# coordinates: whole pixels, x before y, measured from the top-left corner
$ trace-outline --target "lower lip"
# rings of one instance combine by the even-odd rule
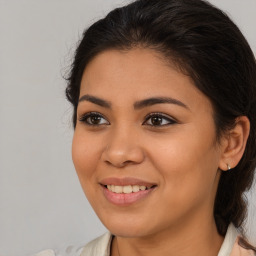
[[[116,205],[123,206],[129,205],[139,201],[146,198],[147,197],[152,193],[155,188],[156,187],[142,191],[134,192],[126,194],[124,193],[116,193],[112,192],[106,188],[107,187],[102,186],[104,195],[108,201]]]

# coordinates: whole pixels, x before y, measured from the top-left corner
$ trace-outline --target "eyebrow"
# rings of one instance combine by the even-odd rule
[[[176,99],[168,97],[155,97],[151,98],[139,101],[134,103],[134,109],[140,109],[145,107],[150,106],[157,104],[164,104],[168,103],[169,104],[174,104],[183,107],[187,109],[189,109],[187,105],[180,101]]]
[[[168,97],[154,97],[139,101],[138,101],[134,103],[134,109],[137,110],[146,107],[158,104],[173,104],[189,109],[189,108],[187,105],[180,101],[176,99]],[[90,102],[95,104],[106,108],[111,109],[112,104],[110,102],[94,96],[86,94],[87,95],[83,95],[79,100],[79,102],[86,101]]]
[[[87,95],[83,95],[79,100],[79,102],[84,101],[88,101],[97,105],[107,108],[111,109],[111,104],[110,102],[99,98],[91,95],[85,94]]]

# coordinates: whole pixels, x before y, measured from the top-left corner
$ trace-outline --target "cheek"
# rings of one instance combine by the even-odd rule
[[[101,145],[97,143],[93,143],[93,140],[90,139],[90,136],[81,135],[79,130],[76,130],[74,134],[72,146],[72,157],[75,168],[79,179],[81,184],[84,191],[90,186],[95,173],[96,165],[98,163],[99,153],[99,145]]]
[[[207,197],[207,192],[209,196],[214,192],[216,179],[215,178],[218,167],[218,154],[215,146],[213,142],[214,134],[214,130],[210,131],[205,130],[196,131],[192,132],[190,128],[190,132],[180,131],[182,132],[175,132],[175,136],[169,136],[169,139],[161,140],[163,141],[156,140],[152,143],[155,149],[150,151],[151,158],[153,161],[156,169],[161,173],[162,181],[167,186],[164,186],[167,198],[172,198],[177,202],[197,199]],[[169,197],[169,195],[175,195],[175,197]]]

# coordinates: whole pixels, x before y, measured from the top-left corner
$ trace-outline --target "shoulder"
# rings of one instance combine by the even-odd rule
[[[79,245],[71,245],[67,247],[61,247],[53,250],[51,249],[43,250],[37,253],[32,255],[31,254],[28,256],[80,256],[82,251],[84,247],[84,243],[82,247],[81,244]]]
[[[219,252],[218,256],[255,256],[255,252],[252,250],[251,250],[249,246],[245,246],[246,244],[245,240],[243,239],[238,231],[232,223],[231,223],[228,228],[224,241]]]
[[[110,249],[111,245],[112,237],[111,233],[108,232],[101,236],[88,243],[83,249],[81,255],[82,256],[109,256],[110,254]]]
[[[49,250],[45,250],[40,252],[33,255],[31,256],[55,256],[55,252],[53,250],[47,249]]]
[[[236,239],[236,240],[231,253],[230,256],[255,256],[256,254],[254,250],[242,246],[240,242],[242,240],[243,242],[243,238],[242,238],[238,236]]]

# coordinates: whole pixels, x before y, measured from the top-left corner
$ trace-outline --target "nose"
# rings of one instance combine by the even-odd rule
[[[139,142],[138,137],[136,134],[126,130],[126,133],[123,129],[123,131],[118,131],[120,132],[115,131],[112,136],[109,137],[104,150],[102,154],[102,160],[111,165],[120,168],[127,166],[127,165],[138,164],[142,163],[145,157],[143,149]]]

